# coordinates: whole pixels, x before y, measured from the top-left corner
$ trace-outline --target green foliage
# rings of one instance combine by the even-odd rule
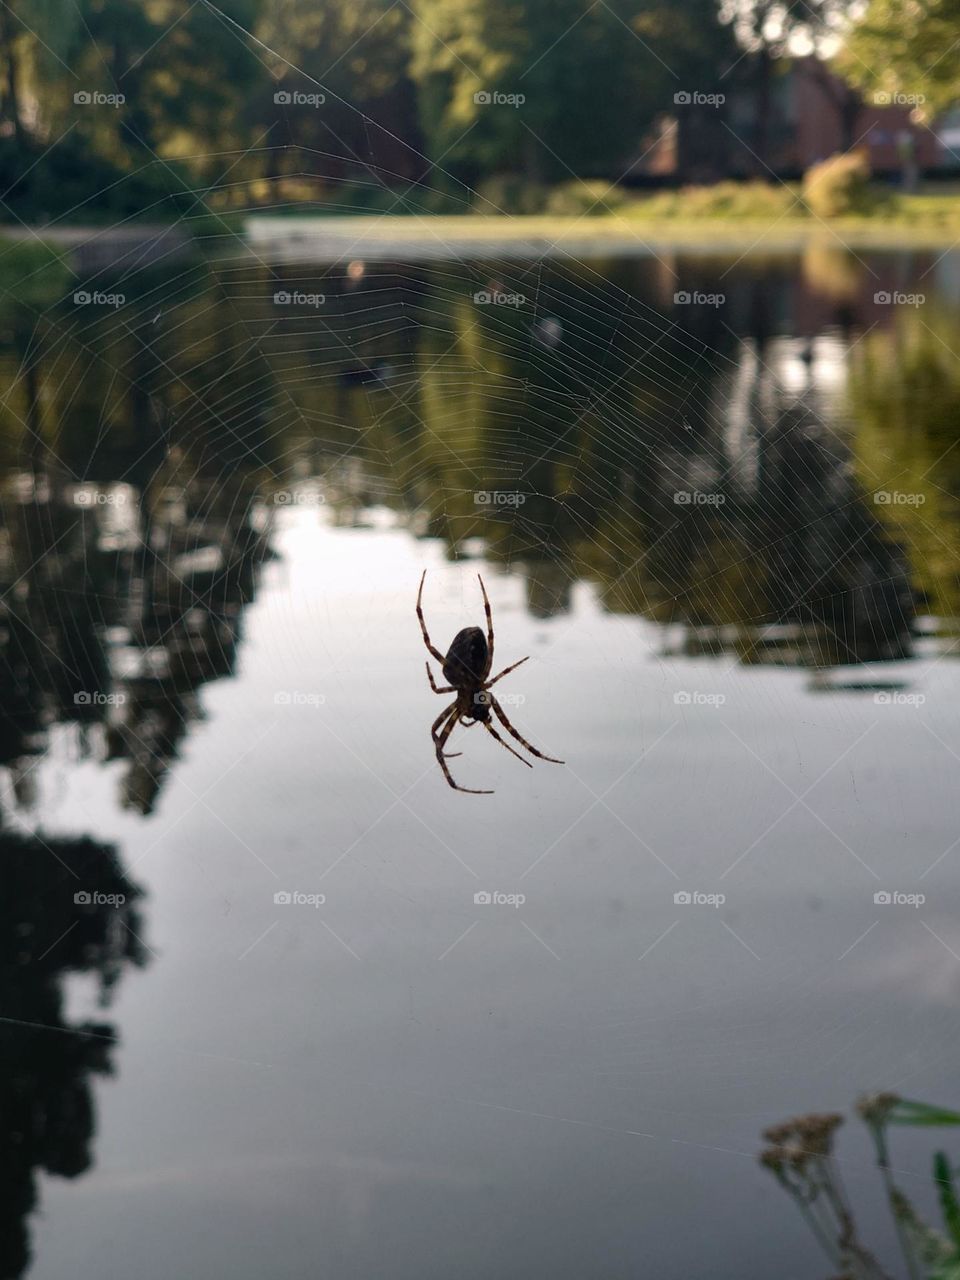
[[[905,4],[900,0],[869,0],[848,36],[837,60],[838,70],[864,90],[903,94],[920,98],[917,109],[928,120],[960,99],[960,64],[953,53],[960,30],[960,0],[935,0],[922,4]]]
[[[69,291],[72,274],[60,251],[51,245],[34,239],[7,241],[0,238],[0,325],[12,324],[12,317],[26,312],[32,316],[53,306]]]
[[[784,184],[755,181],[741,183],[727,181],[708,186],[690,186],[677,191],[665,191],[634,204],[631,211],[638,216],[656,218],[765,218],[777,218],[787,214],[803,214],[804,209],[796,192]]]
[[[813,1114],[794,1118],[764,1130],[767,1147],[761,1152],[760,1161],[794,1199],[825,1250],[847,1275],[862,1280],[888,1280],[889,1274],[863,1240],[834,1155],[834,1135],[842,1120],[841,1114]],[[960,1124],[960,1114],[943,1108],[901,1098],[896,1093],[882,1092],[861,1097],[856,1107],[870,1134],[881,1180],[908,1276],[915,1280],[960,1280],[960,1208],[949,1163],[942,1151],[934,1154],[933,1171],[947,1234],[927,1223],[895,1180],[890,1157],[888,1128],[892,1125],[952,1127]]]
[[[413,88],[409,78],[411,12],[407,6],[388,0],[257,0],[252,34],[273,52],[261,54],[263,69],[250,98],[246,115],[254,132],[270,149],[259,171],[272,181],[316,175],[335,180],[320,193],[323,202],[348,203],[334,188],[345,182],[366,183],[371,192],[355,191],[358,208],[376,211],[390,206],[396,194],[425,172],[416,122]],[[277,92],[322,95],[319,107],[285,105],[274,100]]]
[[[549,215],[574,217],[603,215],[621,211],[629,205],[630,199],[624,190],[602,180],[586,180],[561,184],[551,189],[546,199],[544,209]]]
[[[900,1098],[888,1115],[887,1122],[914,1127],[954,1127],[960,1125],[960,1112],[921,1102]]]
[[[788,50],[791,38],[801,35],[814,42],[828,31],[836,15],[845,12],[845,0],[731,0],[722,7],[725,20],[730,22],[742,46],[752,51],[762,46],[775,58]]]
[[[550,190],[543,183],[537,183],[516,174],[499,174],[479,182],[473,206],[475,212],[493,215],[501,214],[520,215],[538,214],[546,210]]]
[[[0,176],[6,194],[2,217],[35,221],[69,215],[71,221],[125,217],[141,212],[158,219],[172,218],[199,201],[189,192],[230,166],[222,153],[252,144],[248,124],[236,105],[265,70],[250,47],[236,38],[204,4],[191,5],[188,0],[156,0],[147,6],[139,0],[32,0],[26,24],[18,26],[7,6],[0,6],[0,45],[4,46],[6,89],[0,96]],[[258,0],[221,0],[239,22],[252,22]],[[77,93],[109,95],[120,103],[108,105],[77,102]]]
[[[4,291],[15,292],[21,296],[30,286],[30,281],[63,271],[65,279],[68,270],[64,264],[62,253],[56,247],[41,240],[31,238],[14,240],[0,239],[0,286]]]
[[[107,218],[119,220],[139,216],[151,221],[174,219],[195,202],[188,194],[190,183],[181,166],[142,156],[142,165],[130,172],[97,150],[90,141],[74,131],[49,151],[26,139],[22,144],[12,137],[0,138],[0,181],[6,178],[2,212],[10,222],[45,222],[68,215],[71,223],[96,222]]]
[[[960,1247],[960,1204],[958,1200],[952,1171],[945,1152],[937,1151],[934,1157],[934,1180],[937,1187],[945,1225],[950,1236],[956,1246]]]
[[[821,219],[868,211],[871,202],[870,173],[868,161],[863,153],[855,151],[835,155],[807,170],[804,175],[802,189],[803,199],[812,213]]]
[[[706,88],[718,74],[718,63],[733,47],[731,35],[718,25],[715,0],[691,0],[683,6],[620,0],[598,5],[581,0],[417,0],[411,72],[418,87],[422,125],[430,154],[444,157],[443,165],[472,187],[489,173],[521,173],[534,183],[562,183],[576,176],[621,175],[635,156],[640,136],[658,114],[671,110],[679,77]],[[476,94],[522,95],[516,103],[477,100]]]
[[[854,459],[863,484],[875,489],[880,467],[897,476],[897,487],[925,495],[922,507],[878,506],[877,513],[901,544],[909,547],[918,597],[926,600],[929,611],[948,618],[960,614],[960,581],[956,567],[960,560],[960,503],[955,496],[960,490],[960,460],[956,446],[956,424],[960,416],[960,368],[955,353],[960,347],[960,323],[954,309],[931,306],[898,309],[891,329],[877,328],[854,348],[848,387],[849,408],[854,427]],[[916,1123],[926,1113],[898,1112],[898,1123]]]
[[[12,0],[0,6],[0,176],[5,195],[0,220],[202,218],[209,210],[299,204],[319,213],[499,212],[578,218],[606,213],[655,218],[775,219],[804,213],[794,192],[774,183],[728,183],[640,200],[620,190],[657,118],[672,114],[677,90],[730,91],[759,59],[769,76],[790,32],[804,28],[814,41],[828,29],[840,0],[686,0],[682,6],[667,0],[469,0],[218,0],[217,5],[179,0]],[[867,17],[856,27],[852,41],[884,40],[885,56],[863,59],[884,69],[882,86],[909,92],[957,96],[955,59],[938,56],[960,32],[960,0],[935,0],[909,30],[893,0],[869,0]],[[809,172],[803,198],[818,217],[886,213],[854,157],[844,155]],[[117,107],[84,108],[73,101],[77,90],[124,95]],[[699,126],[691,115],[679,127],[681,162]],[[931,52],[930,86],[910,77]],[[277,93],[319,97],[318,106],[297,106]]]

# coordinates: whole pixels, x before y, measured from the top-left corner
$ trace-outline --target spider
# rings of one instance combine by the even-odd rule
[[[420,582],[416,610],[426,648],[441,666],[444,679],[450,683],[437,687],[428,661],[425,665],[431,688],[438,694],[456,692],[456,699],[439,714],[431,729],[437,760],[451,788],[472,794],[494,794],[488,790],[476,790],[459,786],[451,776],[446,760],[462,753],[444,753],[444,747],[457,723],[470,727],[477,722],[482,723],[491,736],[528,767],[533,766],[501,737],[491,722],[491,710],[507,732],[536,757],[555,763],[565,763],[539,751],[525,740],[512,725],[495,696],[489,692],[491,686],[529,659],[523,658],[489,679],[494,653],[494,632],[490,605],[482,578],[478,574],[486,615],[486,637],[479,627],[464,628],[455,636],[445,657],[432,643],[428,634],[422,610],[422,594],[426,573],[425,569]]]

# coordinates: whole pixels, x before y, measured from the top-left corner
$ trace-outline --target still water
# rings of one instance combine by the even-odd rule
[[[756,1161],[760,1129],[797,1111],[841,1109],[873,1087],[957,1105],[958,879],[960,440],[960,257],[934,254],[856,257],[821,248],[800,256],[273,268],[237,255],[87,282],[124,302],[75,305],[76,282],[47,267],[6,280],[2,323],[2,805],[0,1274],[31,1276],[427,1277],[810,1277],[826,1270],[794,1208]],[[484,617],[478,572],[491,596],[498,668],[531,657],[496,688],[517,730],[563,764],[522,764],[475,727],[451,738],[455,779],[494,796],[459,795],[444,784],[428,735],[444,701],[429,690],[414,603],[424,568],[426,621],[439,648]],[[853,1121],[841,1141],[844,1174],[875,1244],[889,1246],[868,1151]],[[928,1145],[905,1142],[896,1154],[901,1181],[927,1205]]]

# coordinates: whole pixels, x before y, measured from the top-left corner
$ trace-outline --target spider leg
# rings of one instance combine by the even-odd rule
[[[498,734],[491,724],[487,721],[484,726],[490,734],[503,746],[528,767],[533,767],[531,763],[527,761]]]
[[[491,695],[491,705],[497,717],[506,730],[532,754],[540,758],[551,762],[564,764],[565,762],[549,756],[539,751],[523,738],[510,722],[495,696]]]
[[[482,578],[478,573],[478,578],[483,596],[487,629],[487,659],[480,680],[485,681],[492,667],[494,648],[494,633],[491,608]]]
[[[444,746],[456,723],[456,718],[451,716],[436,742],[436,748],[437,760],[450,787],[456,790],[472,794],[494,794],[488,790],[482,791],[462,787],[457,784],[450,773],[443,750]]]
[[[456,702],[445,708],[439,715],[431,728],[431,736],[436,747],[442,722],[448,721],[452,715],[455,719],[456,713]],[[456,753],[445,753],[450,759],[463,753],[458,752]]]
[[[449,717],[451,713],[456,707],[456,702],[449,705],[439,714],[431,728],[431,735],[435,741],[438,736],[438,731],[442,722]]]
[[[444,657],[431,642],[429,637],[424,619],[422,608],[422,594],[426,571],[424,570],[421,580],[420,587],[418,593],[416,610],[425,644],[431,654],[443,669]]]
[[[437,686],[430,668],[429,663],[425,663],[428,678],[432,689],[435,693],[440,694],[455,691],[455,686]]]
[[[508,674],[528,660],[528,656],[509,666],[492,679],[485,681],[485,688],[489,688],[493,684]]]

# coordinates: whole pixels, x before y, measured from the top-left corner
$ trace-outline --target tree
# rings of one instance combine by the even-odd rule
[[[34,221],[67,212],[82,219],[96,213],[122,216],[135,211],[165,216],[175,209],[191,206],[190,187],[230,165],[223,153],[250,145],[235,102],[245,100],[263,69],[248,40],[229,31],[207,5],[176,0],[54,0],[19,0],[0,6],[0,180],[6,193],[4,213]],[[259,0],[222,0],[239,23],[251,23]],[[191,157],[183,166],[167,163],[174,155]]]
[[[30,82],[65,82],[71,74],[68,60],[80,21],[78,5],[71,0],[15,0],[0,6],[0,133],[13,134],[22,146],[27,130],[25,119]]]
[[[871,0],[847,36],[837,64],[861,88],[903,94],[916,101],[917,112],[925,119],[930,119],[960,99],[960,65],[955,55],[955,47],[960,36],[960,0],[930,0],[926,3],[904,3],[900,0]]]
[[[822,56],[836,37],[847,8],[846,0],[720,0],[720,21],[730,24],[739,45],[752,56],[752,76],[756,97],[754,113],[756,121],[755,145],[753,149],[761,172],[768,172],[772,161],[773,81],[777,61],[792,53],[812,53],[818,57]],[[837,104],[844,130],[850,133],[848,145],[853,144],[850,100],[839,100],[832,87],[828,91]]]
[[[686,0],[682,6],[649,0],[632,20],[631,25],[638,37],[662,61],[671,77],[661,91],[668,101],[649,104],[655,113],[675,113],[677,121],[677,172],[686,180],[699,180],[704,176],[714,177],[726,174],[725,156],[729,153],[730,136],[724,127],[724,106],[691,103],[674,105],[673,94],[694,90],[704,95],[729,95],[736,82],[729,73],[737,68],[741,55],[732,27],[720,22],[715,0]]]
[[[83,127],[99,126],[99,147],[120,165],[143,164],[154,156],[190,155],[194,172],[204,176],[227,167],[229,160],[222,153],[250,142],[237,124],[236,102],[244,100],[263,71],[250,42],[201,2],[194,5],[188,0],[159,0],[147,7],[137,0],[84,0],[84,41],[73,60],[83,87],[124,94],[125,102],[116,112],[88,111]],[[221,6],[243,29],[254,20],[258,0],[222,0]]]
[[[411,17],[408,7],[388,0],[264,0],[254,32],[273,53],[264,55],[265,70],[252,111],[258,130],[269,127],[270,162],[267,177],[296,172],[367,184],[351,193],[359,200],[366,194],[373,197],[398,180],[408,180],[422,170],[413,88],[408,75]],[[306,95],[306,101],[276,102],[276,93]],[[311,106],[310,99],[320,96],[319,104]]]
[[[579,0],[417,0],[412,72],[420,93],[421,116],[431,156],[444,157],[443,164],[469,185],[492,173],[522,173],[535,182],[564,181],[573,176],[621,176],[638,149],[640,139],[658,114],[673,113],[675,92],[695,84],[705,84],[724,42],[714,4],[695,0],[681,13],[659,0],[615,0],[601,5]]]

